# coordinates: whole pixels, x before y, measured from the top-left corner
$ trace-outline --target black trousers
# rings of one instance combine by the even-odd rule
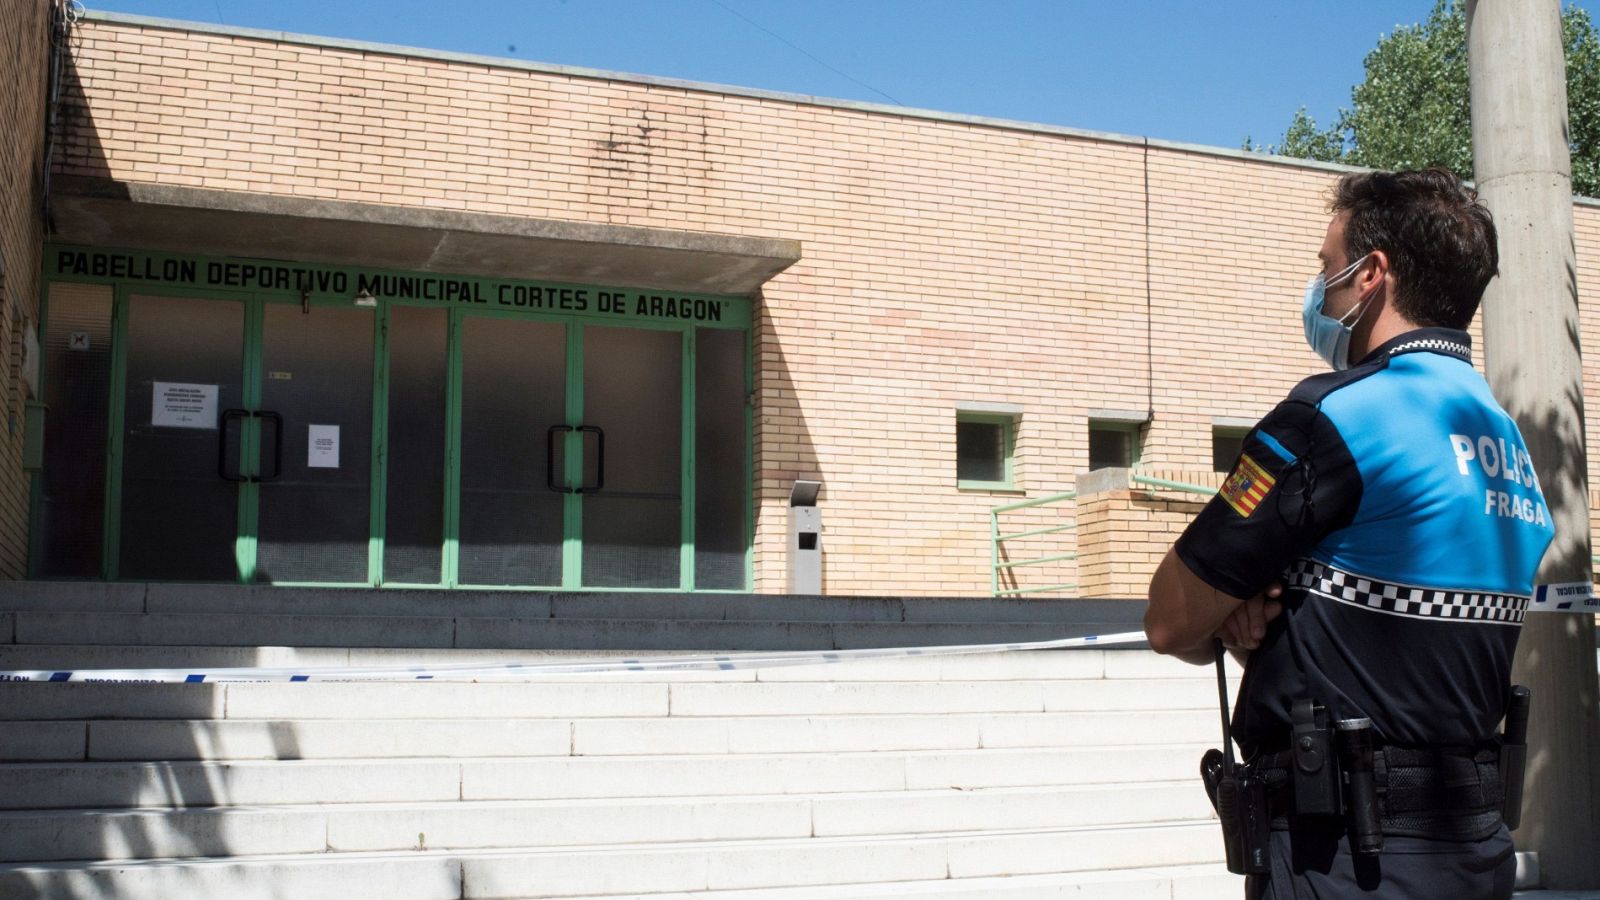
[[[1300,829],[1272,832],[1270,846],[1272,873],[1267,876],[1248,876],[1246,883],[1246,900],[1344,900],[1348,898],[1378,900],[1508,900],[1512,897],[1516,867],[1513,843],[1503,824],[1493,836],[1475,843],[1386,836],[1383,853],[1375,857],[1355,856],[1343,831]]]

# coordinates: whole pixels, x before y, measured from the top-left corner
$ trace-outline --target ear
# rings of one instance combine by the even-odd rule
[[[1377,289],[1380,284],[1387,280],[1392,271],[1390,267],[1390,261],[1385,250],[1373,250],[1371,254],[1372,265],[1363,267],[1357,274],[1355,279],[1359,296],[1367,296]]]

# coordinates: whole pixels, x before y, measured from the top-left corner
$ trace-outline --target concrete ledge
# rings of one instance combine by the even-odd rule
[[[452,647],[455,623],[449,616],[436,617],[303,615],[181,614],[119,614],[60,612],[26,612],[17,614],[17,644],[45,644],[206,646],[443,647]]]
[[[1129,476],[1131,470],[1124,468],[1104,468],[1079,474],[1076,479],[1077,492],[1080,502],[1090,495],[1128,489],[1130,485]]]
[[[1145,609],[1143,600],[1078,598],[1068,599],[1029,599],[1010,597],[918,597],[761,594],[744,592],[686,593],[506,591],[367,588],[302,588],[261,585],[164,583],[126,584],[87,582],[0,581],[0,612],[198,614],[248,614],[282,616],[428,617],[584,620],[613,619],[820,623],[984,623],[1051,624],[1119,631],[1139,629]]]
[[[128,583],[77,581],[0,581],[0,609],[10,612],[59,610],[93,612],[135,613],[143,612],[147,585],[138,583]]]
[[[800,241],[556,220],[132,182],[85,176],[62,176],[52,183],[53,241],[110,247],[210,255],[276,259],[461,275],[621,286],[741,296],[754,294],[765,282],[801,258]]]
[[[723,651],[836,649],[831,625],[820,623],[626,619],[600,619],[576,620],[464,618],[456,620],[455,646],[461,648],[495,648],[513,646],[563,649],[666,650],[694,648]]]

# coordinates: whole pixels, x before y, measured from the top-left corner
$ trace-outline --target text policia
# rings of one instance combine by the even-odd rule
[[[1468,464],[1475,461],[1479,470],[1488,478],[1531,489],[1536,496],[1526,497],[1510,491],[1486,488],[1484,515],[1496,515],[1542,525],[1549,522],[1530,456],[1513,445],[1509,446],[1505,438],[1482,435],[1475,438],[1462,434],[1451,434],[1449,438],[1460,476],[1469,476],[1471,469]]]

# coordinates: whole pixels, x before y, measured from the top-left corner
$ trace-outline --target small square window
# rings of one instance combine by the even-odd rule
[[[1213,472],[1229,472],[1242,452],[1244,439],[1249,431],[1243,429],[1218,427],[1213,429],[1212,443],[1213,451]]]
[[[1012,481],[1015,417],[958,413],[956,427],[958,488],[967,489],[1012,489]]]
[[[1089,433],[1089,467],[1090,471],[1106,468],[1130,468],[1139,461],[1138,427],[1134,425],[1111,424],[1091,422]]]

